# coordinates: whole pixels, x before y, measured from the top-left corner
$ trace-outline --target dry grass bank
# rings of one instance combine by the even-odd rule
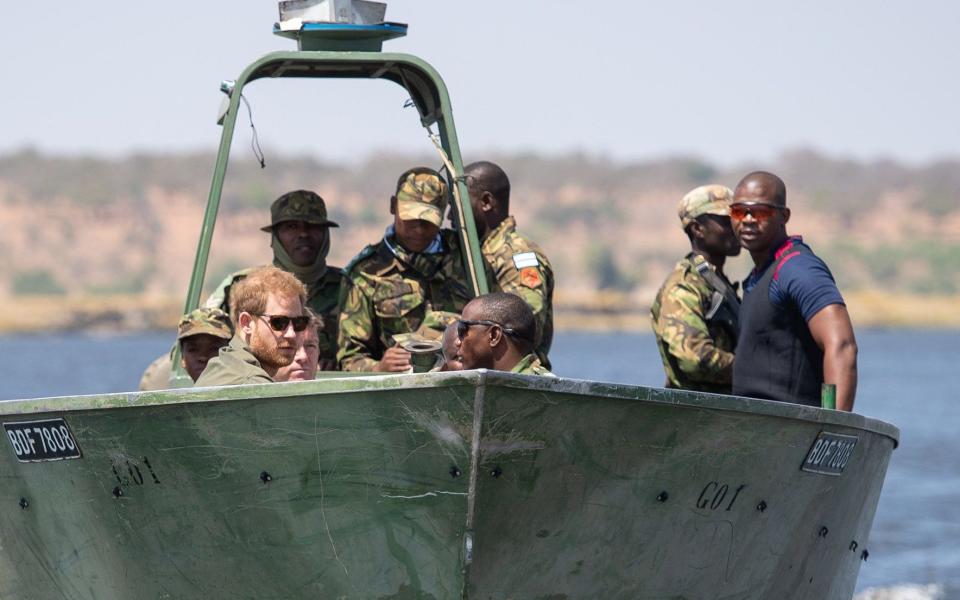
[[[183,299],[158,296],[112,295],[108,296],[24,296],[3,298],[4,311],[0,311],[0,333],[75,331],[128,331],[173,329],[180,315]],[[867,291],[845,294],[855,327],[899,327],[960,329],[960,296],[924,296]],[[557,294],[555,320],[557,330],[612,331],[649,331],[649,303],[627,294],[612,292]]]

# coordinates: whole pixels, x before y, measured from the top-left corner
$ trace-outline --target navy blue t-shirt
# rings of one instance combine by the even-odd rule
[[[802,245],[809,249],[800,236],[794,236],[787,239],[781,247],[775,250],[763,268],[753,270],[743,284],[745,293],[750,293],[764,274],[781,255],[785,258],[781,261],[769,287],[769,301],[777,306],[784,307],[795,304],[804,320],[808,321],[821,310],[831,304],[845,304],[828,267],[821,259],[811,253],[800,252],[794,247]]]

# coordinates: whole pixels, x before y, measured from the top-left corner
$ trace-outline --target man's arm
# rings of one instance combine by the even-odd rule
[[[824,354],[823,365],[824,383],[836,384],[836,409],[851,411],[854,403],[857,380],[857,347],[851,322],[844,301],[828,268],[822,260],[811,254],[798,254],[792,258],[788,257],[780,264],[779,281],[775,279],[770,288],[771,302],[793,302],[805,320],[812,337]]]
[[[851,321],[846,307],[841,304],[830,304],[819,311],[808,320],[808,327],[813,338],[824,353],[823,366],[824,382],[836,384],[836,406],[837,410],[852,411],[854,403],[857,383],[857,354],[858,350]]]
[[[709,332],[702,307],[700,295],[693,289],[681,283],[664,292],[658,321],[655,325],[658,333],[667,345],[669,354],[674,357],[677,365],[687,376],[694,380],[728,385],[732,380],[734,353],[725,351],[717,347]]]

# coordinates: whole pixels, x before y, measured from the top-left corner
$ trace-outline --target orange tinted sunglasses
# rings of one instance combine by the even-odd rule
[[[782,209],[782,207],[761,203],[735,203],[730,205],[729,210],[731,219],[741,221],[748,215],[752,216],[756,221],[768,221],[777,213]]]

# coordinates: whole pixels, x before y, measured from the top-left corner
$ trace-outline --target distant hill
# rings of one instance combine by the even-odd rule
[[[751,164],[728,170],[689,157],[622,164],[579,154],[546,157],[534,155],[468,156],[493,160],[507,169],[513,184],[512,207],[521,228],[540,243],[554,262],[561,296],[571,301],[608,289],[643,311],[668,271],[687,246],[676,215],[676,203],[687,190],[705,183],[733,184],[748,170],[765,167],[786,179],[793,216],[788,230],[803,236],[830,263],[842,290],[906,294],[955,295],[960,293],[960,160],[911,167],[888,161],[865,163],[831,158],[809,151],[787,153],[771,164]],[[24,151],[0,157],[0,220],[5,234],[0,237],[0,297],[42,294],[76,296],[128,294],[182,298],[189,277],[215,155],[138,155],[120,159],[55,157]],[[258,229],[269,220],[269,203],[284,190],[313,188],[327,200],[330,213],[343,226],[334,234],[331,263],[343,265],[366,244],[377,240],[390,219],[387,208],[398,175],[411,165],[437,165],[436,156],[373,155],[355,166],[268,155],[266,170],[236,153],[227,176],[221,217],[216,230],[208,284],[236,268],[269,261],[269,237]],[[741,279],[750,269],[745,255],[734,260],[727,271]]]

